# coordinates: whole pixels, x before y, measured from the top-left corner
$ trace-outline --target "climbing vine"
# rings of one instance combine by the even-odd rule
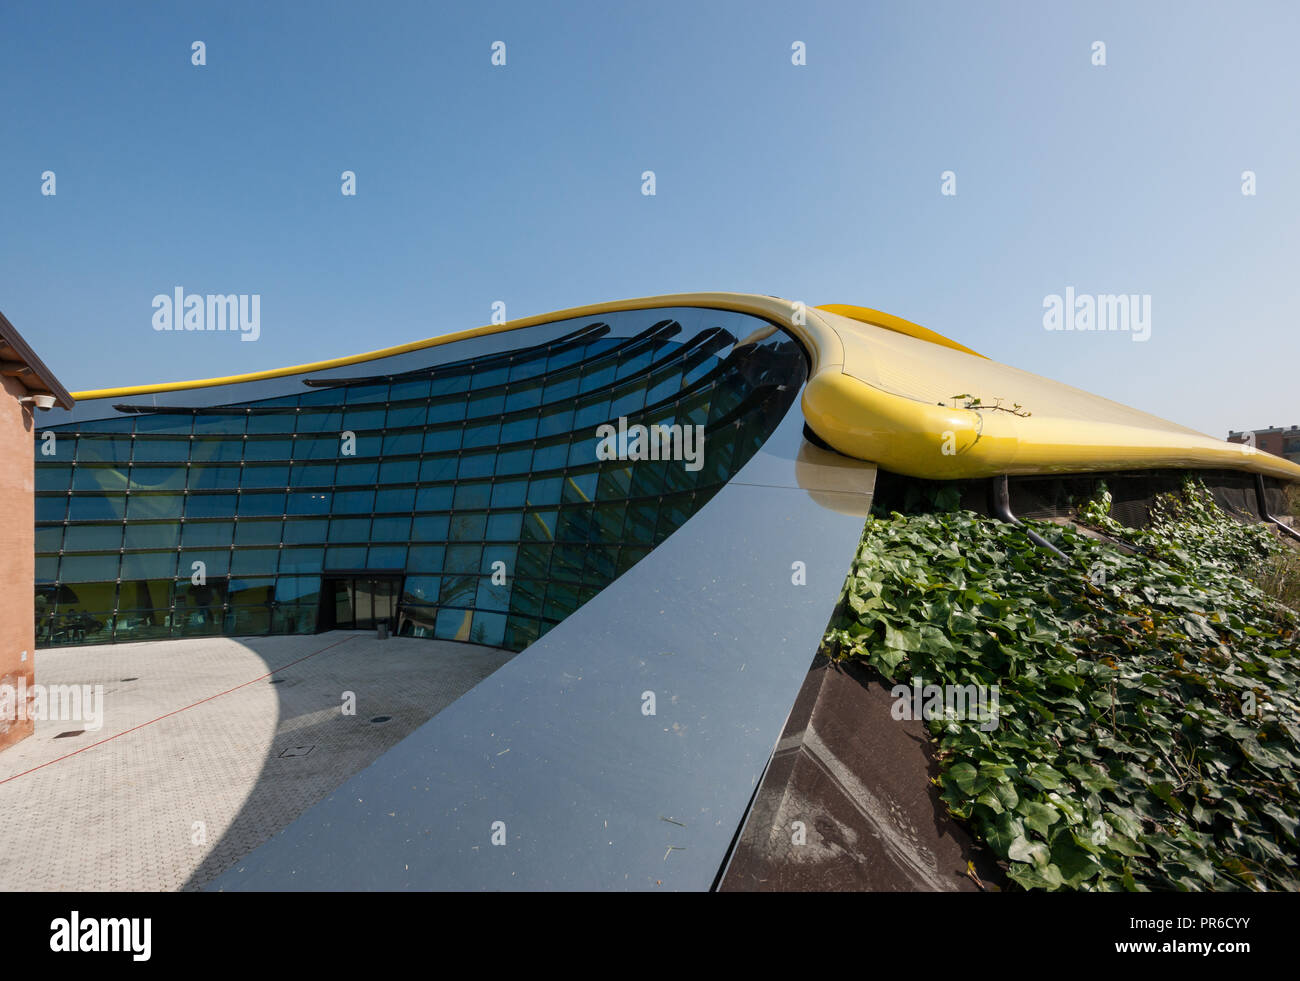
[[[1014,886],[1029,889],[1148,890],[1299,889],[1297,827],[1300,822],[1300,654],[1296,613],[1260,588],[1261,570],[1296,553],[1261,525],[1242,525],[1221,512],[1202,486],[1189,482],[1181,492],[1158,499],[1149,528],[1133,531],[1112,520],[1105,492],[1081,508],[1078,520],[1111,540],[1096,540],[1071,527],[1033,521],[1034,529],[1073,558],[1071,565],[1032,544],[1021,529],[955,508],[956,494],[928,495],[937,507],[916,513],[871,516],[824,648],[833,657],[863,660],[890,682],[998,686],[999,718],[992,731],[951,716],[930,719],[944,804],[999,858]]]

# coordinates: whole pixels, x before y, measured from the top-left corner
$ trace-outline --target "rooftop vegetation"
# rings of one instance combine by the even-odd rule
[[[906,513],[872,514],[824,646],[830,657],[865,661],[890,683],[999,686],[999,717],[992,731],[950,713],[927,721],[937,755],[942,801],[1002,863],[1013,888],[1112,890],[1299,890],[1300,756],[1300,635],[1296,607],[1300,589],[1300,552],[1263,525],[1239,523],[1220,510],[1202,485],[1189,481],[1181,492],[1157,498],[1149,528],[1134,531],[1112,520],[1105,487],[1077,513],[1077,527],[1030,521],[1031,527],[1071,557],[1070,563],[1032,544],[1020,528],[955,508],[958,495],[953,485],[931,485]]]

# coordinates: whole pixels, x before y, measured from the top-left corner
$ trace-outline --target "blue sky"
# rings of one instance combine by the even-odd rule
[[[504,4],[152,3],[6,5],[0,20],[0,307],[71,390],[236,373],[355,353],[488,322],[495,299],[515,318],[601,300],[705,288],[874,306],[921,323],[996,358],[1221,436],[1229,429],[1299,423],[1300,190],[1296,5],[941,3],[533,3]],[[190,293],[260,293],[263,328],[257,344],[226,334],[162,334],[151,330],[152,298],[182,285]],[[1150,294],[1152,337],[1043,330],[1043,298],[1065,292]],[[341,171],[357,173],[357,196],[340,194]],[[957,196],[940,195],[942,171],[957,173]],[[1241,195],[1241,171],[1257,173],[1258,194]],[[490,65],[494,40],[507,42],[507,66]],[[657,195],[641,195],[641,172],[656,171]],[[206,43],[207,65],[191,66],[192,41]],[[806,42],[807,66],[791,65],[792,42]],[[57,195],[41,195],[41,173],[55,171]],[[1106,66],[1091,65],[1093,41],[1106,42]]]

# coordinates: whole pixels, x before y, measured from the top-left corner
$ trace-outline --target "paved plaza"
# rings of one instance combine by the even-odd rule
[[[42,685],[103,685],[103,725],[96,731],[80,721],[39,721],[34,735],[0,754],[0,890],[176,890],[197,888],[218,875],[511,658],[510,652],[458,643],[400,638],[377,640],[372,632],[337,631],[316,635],[240,638],[218,637],[37,651],[37,682]],[[354,715],[343,709],[354,700]]]

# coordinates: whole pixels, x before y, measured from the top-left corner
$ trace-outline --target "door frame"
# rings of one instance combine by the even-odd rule
[[[317,632],[339,629],[353,630],[369,629],[387,621],[391,633],[395,628],[406,572],[400,569],[327,569],[322,571],[317,620]],[[387,617],[375,617],[374,594],[372,593],[368,618],[359,617],[355,602],[358,591],[355,583],[359,581],[388,582],[394,585],[391,608]],[[336,617],[336,589],[341,586],[349,589],[353,602],[352,618],[350,623],[338,623]],[[369,620],[369,626],[356,626],[364,620]]]

